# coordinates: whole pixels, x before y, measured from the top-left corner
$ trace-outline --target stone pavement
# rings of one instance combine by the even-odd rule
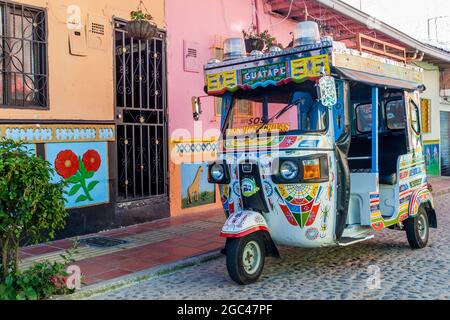
[[[76,263],[81,268],[84,286],[97,285],[123,278],[148,269],[156,269],[173,263],[213,252],[217,253],[224,245],[224,239],[219,236],[225,218],[222,209],[198,214],[180,216],[118,229],[102,232],[96,234],[79,237],[83,239],[94,236],[99,236],[127,240],[126,244],[108,248],[99,248],[81,245],[75,257]],[[28,268],[32,263],[46,259],[53,260],[61,260],[60,254],[73,245],[74,239],[65,239],[34,246],[25,247],[21,249],[22,262],[21,267]],[[435,195],[441,195],[450,193],[450,178],[431,178]],[[215,266],[220,270],[219,274],[227,277],[222,262]],[[286,249],[285,254],[288,257],[295,254],[296,250]]]
[[[429,179],[433,189],[433,193],[434,197],[438,197],[442,195],[449,194],[450,192],[450,177],[430,177]]]
[[[237,300],[246,299],[396,299],[450,299],[450,197],[441,196],[436,198],[438,218],[438,229],[432,229],[428,248],[421,250],[411,250],[407,242],[405,233],[400,231],[384,230],[376,235],[375,239],[348,247],[339,247],[316,249],[281,248],[282,260],[268,259],[260,282],[245,287],[237,285],[227,275],[224,257],[151,279],[95,297],[95,299],[212,299],[216,300],[229,299]],[[372,290],[368,286],[369,276],[374,275],[371,270],[379,271],[381,288]]]
[[[96,236],[125,240],[127,243],[107,248],[101,248],[84,245],[80,245],[74,257],[76,261],[74,264],[79,266],[83,275],[83,285],[90,285],[131,274],[143,270],[167,264],[213,251],[216,252],[224,246],[224,239],[219,236],[225,217],[222,210],[218,210],[202,213],[165,219],[98,233],[98,234],[82,236],[80,240]],[[62,261],[60,255],[64,250],[72,247],[75,239],[66,239],[33,246],[25,247],[20,250],[22,259],[21,268],[26,268],[36,262],[44,260]]]

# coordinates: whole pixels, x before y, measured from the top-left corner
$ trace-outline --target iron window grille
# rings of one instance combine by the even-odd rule
[[[114,37],[115,47],[115,99],[116,111],[119,116],[116,124],[118,161],[117,166],[117,194],[119,202],[123,202],[148,199],[167,199],[168,193],[167,140],[166,61],[165,32],[159,31],[152,40],[140,41],[133,38],[126,32],[126,21],[115,19]]]
[[[4,1],[0,1],[0,107],[25,108],[46,108],[48,105],[48,83],[47,60],[47,38],[46,11],[38,8],[23,5]]]

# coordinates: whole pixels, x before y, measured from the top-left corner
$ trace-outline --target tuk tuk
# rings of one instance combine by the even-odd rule
[[[330,246],[347,246],[373,238],[376,232],[386,228],[405,232],[410,247],[420,249],[427,245],[430,227],[437,228],[437,219],[427,178],[421,133],[419,93],[424,90],[422,69],[385,58],[345,48],[342,44],[327,37],[313,43],[303,44],[284,50],[272,50],[268,53],[254,52],[250,56],[229,54],[225,61],[212,61],[204,66],[207,95],[221,98],[222,107],[220,150],[217,161],[209,164],[208,181],[219,185],[220,194],[227,220],[220,235],[227,238],[225,249],[227,268],[232,279],[239,284],[251,284],[260,277],[266,256],[279,257],[277,245],[310,248]],[[249,107],[253,110],[251,118],[239,117],[235,109]]]

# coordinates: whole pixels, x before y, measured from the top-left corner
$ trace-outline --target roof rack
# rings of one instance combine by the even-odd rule
[[[407,55],[406,48],[389,43],[366,35],[361,33],[357,33],[350,36],[341,37],[336,40],[346,43],[347,48],[358,50],[362,52],[366,52],[385,57],[398,61],[402,62],[406,64],[407,62]]]

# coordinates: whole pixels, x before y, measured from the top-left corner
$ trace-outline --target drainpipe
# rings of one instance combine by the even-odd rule
[[[410,62],[419,62],[423,61],[424,56],[424,52],[420,52],[420,56],[419,53],[419,52],[417,49],[414,55],[414,56],[409,58],[408,56],[407,61]]]

